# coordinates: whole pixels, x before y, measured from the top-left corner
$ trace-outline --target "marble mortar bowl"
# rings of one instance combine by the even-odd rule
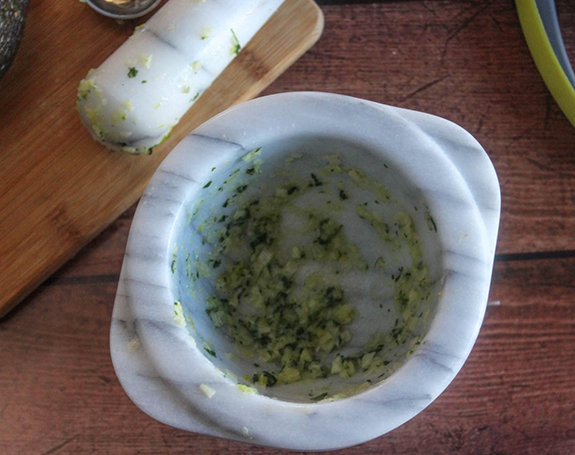
[[[257,444],[296,450],[327,450],[351,446],[376,438],[406,422],[427,407],[452,381],[470,353],[481,326],[488,297],[500,212],[500,191],[495,171],[484,149],[461,127],[435,116],[335,94],[309,92],[280,94],[256,99],[230,109],[200,126],[169,154],[151,180],[139,204],[131,227],[111,324],[111,350],[114,367],[124,389],[137,406],[157,420],[180,429]],[[224,329],[216,327],[205,309],[224,265],[216,269],[209,260],[214,244],[208,233],[218,230],[209,221],[223,214],[234,217],[234,203],[225,204],[242,186],[245,200],[263,198],[291,180],[312,182],[311,173],[325,180],[325,186],[316,187],[310,183],[292,203],[319,214],[331,203],[339,205],[335,215],[349,239],[360,249],[369,270],[349,270],[337,277],[349,303],[357,309],[358,316],[348,325],[353,338],[325,361],[330,362],[336,354],[352,356],[380,333],[387,345],[379,355],[386,365],[350,375],[333,374],[317,379],[267,387],[252,384],[251,378],[263,368],[274,369],[238,349]],[[404,248],[391,252],[365,219],[358,216],[360,205],[392,223],[399,212],[408,214],[418,235],[429,291],[408,316],[398,306],[396,286],[402,270],[409,270],[411,257]],[[364,188],[353,187],[350,170],[354,168],[390,193],[386,204]],[[289,242],[302,236],[296,220],[287,220],[282,227]],[[329,188],[328,181],[347,181],[345,201]],[[325,176],[333,156],[343,163],[343,172]],[[246,159],[246,153],[261,148],[256,160]],[[304,274],[315,272],[313,263]]]

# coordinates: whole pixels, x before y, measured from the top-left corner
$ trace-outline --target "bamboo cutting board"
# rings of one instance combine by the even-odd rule
[[[287,0],[213,84],[198,100],[173,130],[171,137],[149,156],[135,156],[110,151],[94,141],[80,122],[75,106],[77,85],[91,67],[96,67],[130,36],[134,27],[146,19],[121,23],[99,15],[80,2],[67,0],[31,1],[23,40],[13,66],[0,83],[0,137],[2,144],[0,157],[0,317],[5,314],[52,273],[68,260],[139,198],[152,174],[169,151],[188,133],[205,121],[228,107],[256,96],[316,42],[323,28],[323,15],[313,0]]]

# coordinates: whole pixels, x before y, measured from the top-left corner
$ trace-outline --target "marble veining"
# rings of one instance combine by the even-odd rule
[[[429,115],[339,95],[319,93],[289,93],[260,98],[232,108],[201,126],[178,145],[162,164],[144,193],[133,221],[113,312],[110,341],[113,364],[121,384],[134,403],[153,418],[180,429],[252,443],[296,450],[328,450],[356,445],[384,434],[409,420],[431,403],[455,377],[472,349],[481,325],[487,301],[499,221],[500,202],[499,187],[494,169],[485,151],[469,133],[449,121]],[[442,289],[433,318],[421,344],[407,360],[385,380],[360,393],[336,401],[313,403],[292,402],[242,391],[231,377],[225,377],[204,354],[200,342],[191,341],[188,330],[174,318],[174,302],[177,296],[170,270],[173,246],[186,201],[210,180],[212,169],[234,160],[262,144],[277,144],[312,135],[343,138],[377,151],[391,168],[400,169],[424,197],[436,222],[444,274],[434,279]],[[216,393],[209,399],[200,388],[201,383],[210,386]]]

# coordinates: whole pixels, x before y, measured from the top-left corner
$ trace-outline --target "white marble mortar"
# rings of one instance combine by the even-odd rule
[[[500,214],[500,192],[496,174],[484,149],[469,133],[451,122],[434,116],[340,95],[310,92],[281,94],[256,99],[230,109],[202,125],[179,144],[163,162],[145,190],[133,220],[114,307],[111,329],[111,352],[115,371],[125,391],[137,406],[153,418],[180,429],[240,441],[295,450],[328,450],[356,445],[387,433],[421,412],[451,383],[470,353],[481,326],[488,297]],[[420,345],[390,377],[362,392],[337,401],[313,403],[281,393],[248,394],[237,387],[237,382],[221,374],[220,368],[240,368],[226,363],[223,355],[216,361],[205,354],[200,340],[191,341],[188,329],[174,317],[174,301],[179,300],[205,333],[211,333],[200,304],[182,294],[182,276],[171,272],[175,244],[183,239],[189,209],[213,174],[212,169],[235,165],[245,153],[259,146],[271,150],[270,154],[282,155],[310,143],[319,154],[335,150],[345,154],[346,146],[366,151],[371,160],[362,165],[375,173],[384,161],[405,183],[404,193],[426,202],[438,228],[434,238],[421,236],[429,245],[423,248],[439,287],[434,312]],[[199,388],[203,383],[216,393],[210,398]]]

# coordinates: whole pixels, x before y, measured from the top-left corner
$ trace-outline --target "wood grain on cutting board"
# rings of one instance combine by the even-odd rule
[[[13,66],[0,83],[0,134],[2,149],[0,156],[0,316],[5,314],[53,272],[71,257],[138,199],[156,168],[170,150],[187,134],[202,123],[228,107],[256,96],[317,41],[323,29],[323,15],[313,0],[287,0],[173,129],[171,137],[149,156],[136,156],[110,151],[93,140],[81,123],[75,107],[77,85],[90,68],[99,66],[132,32],[134,26],[143,21],[122,23],[100,16],[81,3],[67,0],[32,2],[28,16],[23,40]]]

